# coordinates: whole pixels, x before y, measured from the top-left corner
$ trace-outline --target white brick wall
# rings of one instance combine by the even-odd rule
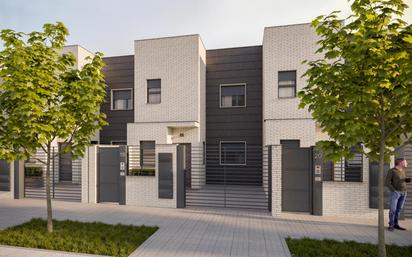
[[[88,193],[88,203],[97,203],[97,146],[90,146],[88,150],[88,162],[87,160],[88,171],[87,173],[83,171],[82,174],[82,188],[83,186],[87,188],[88,188],[89,192]],[[83,195],[83,191],[82,190],[82,195]]]
[[[263,43],[263,117],[264,121],[263,132],[263,139],[264,145],[275,144],[279,144],[279,139],[300,139],[303,146],[313,145],[315,136],[315,127],[310,114],[306,109],[298,109],[299,98],[285,99],[278,99],[278,71],[296,70],[297,74],[297,91],[301,90],[306,84],[305,78],[301,78],[308,66],[301,62],[307,59],[312,60],[316,58],[315,52],[317,47],[316,46],[317,36],[309,24],[300,24],[298,25],[271,27],[265,28]]]
[[[282,193],[282,168],[281,170],[282,164],[281,166],[282,158],[282,147],[279,145],[273,145],[272,148],[272,216],[276,217],[280,215],[282,210],[282,206],[281,205],[282,201],[281,197]]]
[[[323,215],[328,216],[347,216],[362,217],[377,218],[378,210],[369,208],[369,159],[364,155],[363,164],[363,182],[343,182],[323,181]],[[385,215],[386,217],[389,211],[385,210]]]
[[[144,40],[135,40],[135,122],[160,122],[193,121],[200,122],[200,69],[199,64],[201,59],[200,54],[200,39],[199,35],[184,36]],[[147,104],[147,79],[161,79],[161,104]]]
[[[266,133],[265,140],[267,144],[272,145],[276,145],[280,144],[280,140],[287,140],[300,139],[300,147],[308,147],[312,146],[316,143],[316,139],[315,122],[311,119],[307,119],[303,120],[268,120],[264,122],[265,131]]]
[[[176,158],[176,145],[156,145],[156,172],[154,177],[134,176],[126,176],[126,204],[141,206],[152,207],[161,207],[176,208],[176,173],[177,169]],[[173,199],[158,199],[158,153],[173,153]]]

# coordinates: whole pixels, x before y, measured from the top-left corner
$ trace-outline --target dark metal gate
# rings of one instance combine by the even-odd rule
[[[99,147],[98,154],[98,202],[119,202],[120,190],[119,183],[120,185],[120,154],[119,147]]]
[[[50,171],[51,197],[57,200],[74,201],[81,202],[81,160],[79,159],[74,160],[70,158],[70,169],[66,169],[66,174],[70,172],[70,180],[65,180],[61,178],[60,167],[60,160],[59,147],[54,147],[52,150],[52,156],[56,156],[51,160]],[[27,198],[46,198],[46,153],[42,150],[38,150],[35,155],[25,162],[24,183],[24,196]]]
[[[312,212],[312,153],[311,148],[303,148],[283,145],[282,150],[282,211],[303,212]]]
[[[183,159],[185,163],[185,205],[188,207],[217,207],[262,210],[266,211],[270,209],[269,201],[270,189],[269,184],[270,173],[269,164],[271,160],[268,147],[263,148],[259,146],[248,145],[237,142],[229,142],[225,147],[217,145],[206,145],[202,147],[192,146],[190,154],[185,153],[186,157]],[[190,161],[186,160],[190,157]]]
[[[10,172],[8,163],[6,161],[0,160],[0,191],[10,191]]]
[[[409,146],[404,147],[404,156],[405,158],[408,162],[407,173],[407,177],[412,177],[412,145],[407,145]],[[404,208],[404,216],[408,218],[412,218],[412,196],[410,195],[407,196]],[[408,191],[408,192],[412,192],[412,183],[407,183]]]

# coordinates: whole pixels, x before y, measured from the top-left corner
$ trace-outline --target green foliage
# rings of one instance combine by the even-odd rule
[[[308,79],[308,84],[299,94],[301,101],[300,108],[307,107],[324,132],[329,134],[331,141],[324,141],[319,143],[320,148],[324,150],[326,157],[335,160],[341,157],[351,157],[350,148],[361,143],[369,150],[368,155],[373,159],[378,160],[381,139],[384,143],[384,152],[386,159],[393,154],[395,148],[407,142],[412,132],[412,65],[412,27],[399,18],[407,7],[401,0],[386,1],[376,0],[354,0],[352,6],[352,15],[343,21],[337,18],[337,11],[327,16],[320,16],[311,23],[320,37],[318,53],[322,58],[317,60],[304,62],[310,67],[305,74]]]
[[[38,148],[42,148],[46,151],[51,142],[57,138],[62,139],[72,147],[64,150],[72,152],[74,158],[83,155],[85,148],[89,143],[91,136],[105,124],[104,115],[100,111],[100,105],[104,102],[106,91],[101,70],[103,66],[102,54],[97,52],[81,70],[72,67],[76,64],[75,58],[71,53],[61,54],[69,30],[61,22],[54,24],[44,24],[42,32],[32,32],[27,34],[7,29],[1,31],[0,36],[5,48],[0,54],[0,77],[2,82],[0,86],[0,159],[13,160],[17,158],[26,158],[33,154]]]
[[[40,167],[25,167],[25,176],[28,177],[41,177],[43,174],[43,169]]]
[[[351,241],[347,241],[341,242],[333,240],[318,240],[306,238],[300,239],[295,239],[287,238],[286,241],[290,251],[293,257],[342,257],[340,256],[349,257],[376,257],[378,254],[378,249],[376,245]],[[412,246],[405,246],[387,245],[388,256],[393,257],[400,257],[411,256],[412,250]]]
[[[134,176],[155,176],[155,169],[151,168],[134,168],[129,171],[129,175]]]
[[[7,245],[36,248],[93,254],[125,257],[130,255],[134,250],[154,233],[159,228],[155,227],[124,225],[120,224],[114,225],[106,224],[98,222],[87,223],[67,220],[61,221],[54,220],[54,233],[47,233],[46,225],[46,221],[41,219],[33,219],[26,223],[0,231],[0,245]]]

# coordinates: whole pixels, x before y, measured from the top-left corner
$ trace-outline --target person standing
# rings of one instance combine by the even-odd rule
[[[391,192],[390,204],[389,217],[389,224],[388,231],[393,231],[394,229],[403,230],[407,230],[404,228],[399,226],[399,218],[400,212],[404,205],[407,194],[407,188],[406,183],[411,181],[411,179],[406,177],[406,170],[408,163],[404,158],[397,158],[395,161],[395,167],[389,170],[386,179],[385,183]]]

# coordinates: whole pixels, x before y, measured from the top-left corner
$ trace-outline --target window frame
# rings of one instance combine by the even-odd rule
[[[154,79],[146,79],[146,104],[161,104],[162,100],[161,94],[162,88],[162,80],[160,78],[156,78]],[[160,97],[160,101],[155,103],[153,103],[149,102],[149,81],[156,81],[154,80],[159,80],[160,82],[160,94],[159,92]]]
[[[247,164],[247,142],[245,141],[219,141],[219,165],[224,166],[246,166]],[[244,163],[222,163],[222,143],[244,143]]]
[[[110,145],[120,145],[118,144],[114,144],[114,142],[119,142],[126,143],[124,145],[127,145],[127,140],[111,140],[110,143]],[[124,144],[120,144],[122,145]]]
[[[111,111],[124,111],[133,110],[134,105],[133,96],[133,88],[114,88],[116,89],[111,89],[111,93],[110,108]],[[131,108],[125,109],[114,109],[114,104],[113,99],[114,101],[113,94],[114,91],[130,91],[131,93]]]
[[[219,87],[219,107],[223,109],[224,108],[246,108],[247,106],[247,84],[245,83],[232,83],[228,84],[220,84]],[[244,86],[244,105],[242,106],[222,106],[222,87],[229,87],[232,86]]]
[[[278,88],[277,95],[278,99],[292,99],[297,97],[297,70],[279,70],[278,72],[278,85],[277,83]],[[279,85],[280,81],[280,76],[279,74],[282,72],[295,72],[295,79],[294,92],[294,96],[290,97],[281,97],[279,96],[279,92],[280,88],[289,88],[293,86],[289,86]]]

